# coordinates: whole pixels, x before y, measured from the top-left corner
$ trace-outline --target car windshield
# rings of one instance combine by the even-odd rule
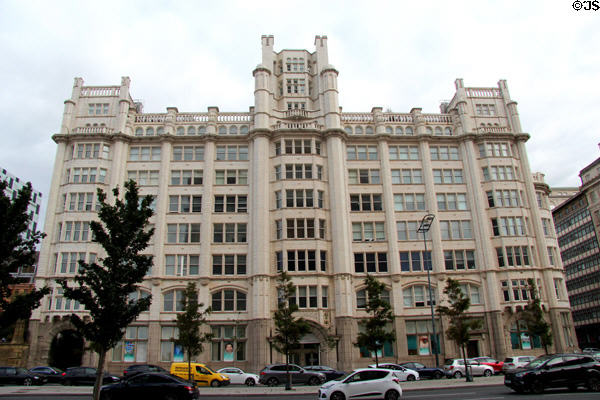
[[[553,358],[554,357],[548,356],[543,356],[533,360],[525,365],[525,367],[532,368],[536,368],[544,364],[549,360]]]
[[[205,368],[209,371],[214,374],[216,372],[212,370],[212,369],[205,365]]]

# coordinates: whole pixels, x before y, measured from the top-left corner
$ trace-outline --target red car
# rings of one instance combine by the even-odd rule
[[[502,368],[504,363],[501,361],[496,360],[490,357],[476,357],[472,359],[475,360],[482,364],[491,366],[493,369],[495,374],[502,372]]]

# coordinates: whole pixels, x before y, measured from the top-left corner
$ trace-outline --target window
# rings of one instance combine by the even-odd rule
[[[556,257],[555,252],[556,254],[556,249],[553,247],[547,247],[547,251],[550,265],[556,265],[555,263]]]
[[[173,146],[173,161],[200,161],[204,160],[204,146]]]
[[[511,345],[512,349],[527,350],[534,348],[541,348],[541,341],[539,337],[528,333],[528,329],[527,322],[523,320],[516,320],[511,324],[510,329],[510,333]]]
[[[230,213],[247,213],[247,195],[215,195],[214,202],[214,213],[223,213],[225,212]]]
[[[211,294],[211,306],[213,312],[230,311],[246,311],[246,293],[236,290],[231,289],[227,289],[216,292]]]
[[[69,193],[69,200],[68,205],[64,208],[69,211],[93,211],[93,203],[94,193]]]
[[[368,293],[366,289],[363,289],[356,292],[356,308],[359,309],[365,309],[367,305],[368,297]],[[387,303],[391,305],[390,292],[389,290],[384,289],[381,293],[380,298],[382,301],[386,301]]]
[[[170,185],[202,185],[203,181],[203,170],[171,170],[171,178]]]
[[[406,211],[425,210],[425,201],[424,194],[420,193],[408,193],[406,194],[394,194],[394,205],[395,211]]]
[[[307,250],[303,249],[304,250],[288,250],[285,252],[276,252],[276,259],[277,271],[282,271],[285,264],[287,271],[302,272],[309,272],[317,270],[317,262],[320,266],[320,271],[327,271],[327,262],[326,251]],[[316,258],[317,254],[319,257],[318,261]]]
[[[115,345],[112,352],[112,362],[147,362],[148,344],[148,326],[128,326],[125,331],[124,338]]]
[[[468,210],[467,204],[466,195],[465,193],[439,193],[436,195],[438,210],[442,211],[449,210]]]
[[[297,189],[295,190],[286,190],[285,192],[286,196],[285,207],[292,208],[310,208],[314,207],[313,189]],[[319,191],[319,196],[322,196],[323,191]],[[279,208],[281,208],[281,198],[279,202]],[[322,208],[322,201],[319,207]]]
[[[489,207],[519,207],[522,205],[521,198],[521,193],[516,190],[497,190],[495,191],[487,191],[486,193]]]
[[[561,299],[563,298],[562,293],[562,279],[558,278],[554,278],[554,285],[556,298],[560,300]]]
[[[214,223],[213,226],[213,243],[244,243],[248,240],[246,234],[247,224],[246,223]]]
[[[72,168],[70,176],[70,183],[104,183],[105,181],[107,170],[102,168],[97,169],[95,168]],[[67,170],[68,177],[69,179],[69,170]]]
[[[159,178],[159,171],[157,170],[152,171],[142,170],[128,170],[128,179],[133,180],[140,186],[157,186]]]
[[[170,195],[169,198],[169,212],[174,213],[197,213],[201,212],[202,196],[176,195]]]
[[[90,103],[92,104],[88,104],[88,115],[107,115],[109,112],[109,103]]]
[[[463,175],[463,169],[433,169],[433,176],[435,184],[464,184]]]
[[[451,240],[472,239],[472,228],[470,220],[454,221],[446,221],[442,220],[440,223],[440,229],[442,240]]]
[[[216,161],[229,160],[227,161],[241,160],[243,161],[248,160],[248,146],[226,145],[228,146],[216,146]]]
[[[420,159],[419,155],[418,146],[389,146],[389,156],[390,160],[418,160]]]
[[[212,275],[245,275],[247,267],[246,254],[227,254],[223,255],[217,254],[213,256],[213,264]]]
[[[178,243],[182,244],[189,243],[200,243],[200,223],[193,223],[189,224],[185,223],[181,223],[179,224],[167,224],[167,243]]]
[[[354,253],[354,265],[356,273],[363,273],[388,272],[387,259],[387,253],[383,252],[368,252],[366,253]]]
[[[445,270],[455,270],[474,269],[476,268],[475,261],[474,250],[444,250],[444,254]]]
[[[422,177],[422,169],[391,169],[391,176],[392,184],[423,184]]]
[[[67,274],[75,274],[79,269],[79,261],[86,261],[86,252],[64,252],[60,254],[60,265],[54,265],[54,273]],[[96,257],[96,253],[88,253],[88,263],[95,262]],[[58,255],[56,255],[55,261],[58,262]]]
[[[304,95],[306,90],[305,91],[306,88],[305,79],[287,79],[286,82],[287,93],[290,94],[297,94]]]
[[[318,286],[297,286],[292,298],[289,298],[290,304],[297,304],[299,308],[318,308],[318,296],[317,292],[318,290]]]
[[[247,185],[247,170],[215,170],[215,185]]]
[[[380,177],[380,173],[379,169],[349,169],[348,172],[348,176],[349,184],[381,184]]]
[[[417,240],[422,240],[422,234],[418,234],[417,230],[420,223],[419,221],[399,221],[396,223],[397,227],[398,241]],[[429,233],[427,233],[425,237],[429,238]]]
[[[511,166],[493,166],[489,167],[482,167],[483,176],[485,181],[498,181],[513,180],[518,179],[517,167],[516,169]]]
[[[438,333],[442,331],[438,320],[435,321],[436,337],[433,336],[433,332],[432,321],[430,320],[417,320],[405,321],[406,331],[406,335],[408,355],[429,355],[434,353],[435,345],[440,343]]]
[[[68,242],[86,242],[91,240],[90,229],[90,223],[86,221],[65,221],[64,224],[64,232],[63,241]]]
[[[291,239],[295,238],[298,239],[314,238],[325,239],[324,225],[325,221],[323,220],[319,220],[319,232],[317,237],[315,233],[315,222],[318,220],[307,218],[309,219],[300,218],[296,219],[286,219],[286,238]]]
[[[545,236],[553,236],[552,229],[552,223],[550,219],[546,218],[542,218],[543,231]]]
[[[85,143],[83,144],[78,144],[74,145],[70,148],[72,155],[73,159],[109,159],[110,146],[108,144],[100,143]]]
[[[157,146],[156,147],[137,146],[133,147],[130,147],[129,161],[160,161],[161,157],[161,148]]]
[[[347,160],[378,160],[378,155],[377,146],[358,145],[360,146],[347,146]]]
[[[416,271],[431,270],[431,252],[429,251],[426,252],[422,251],[402,251],[399,253],[400,257],[400,261],[401,271],[406,272],[412,271]]]
[[[183,290],[176,289],[178,290],[174,290],[168,291],[163,294],[163,311],[167,312],[171,312],[175,311],[176,312],[183,311]]]
[[[385,240],[385,235],[384,222],[352,222],[353,237],[353,241],[381,241]]]
[[[382,211],[382,203],[381,194],[350,194],[351,211]]]
[[[461,283],[460,288],[464,295],[470,299],[472,305],[475,305],[482,304],[479,287],[475,285],[467,283]]]
[[[480,116],[495,116],[496,114],[495,104],[476,104],[476,114]]]
[[[529,287],[525,279],[515,279],[508,281],[502,281],[501,286],[504,296],[505,301],[529,301]]]
[[[525,236],[526,234],[525,226],[522,217],[503,217],[499,218],[492,218],[492,230],[494,236]]]
[[[211,344],[211,353],[212,361],[242,361],[246,360],[246,356],[245,352],[247,339],[247,333],[246,335],[247,325],[212,325],[211,328],[212,333]]]
[[[179,339],[179,331],[177,327],[171,326],[161,326],[161,361],[166,362],[179,361],[183,361],[183,357],[181,355],[184,353],[181,347],[174,344],[174,339]],[[176,354],[182,358],[176,359]]]
[[[199,255],[182,255],[165,255],[165,275],[170,276],[178,276],[199,275]]]
[[[311,139],[291,139],[275,143],[276,155],[282,154],[280,149],[284,149],[284,154],[320,154],[320,148],[321,144],[318,140],[314,142],[314,147]]]
[[[385,341],[383,344],[381,349],[378,349],[377,353],[378,357],[394,357],[394,349],[393,342],[389,341]],[[380,379],[384,377],[388,373],[370,373],[370,370],[365,372],[361,372],[361,380],[367,380]],[[375,352],[369,352],[366,347],[360,347],[359,349],[361,358],[375,358]],[[395,331],[391,323],[387,323],[384,328],[386,332]],[[365,330],[365,325],[359,321],[358,326],[358,331],[364,334]]]
[[[459,160],[459,156],[458,147],[454,146],[431,146],[430,149],[431,160]]]
[[[430,302],[429,290],[427,286],[421,285],[415,285],[403,289],[403,303],[405,308],[426,307],[430,307],[431,303]],[[437,304],[436,303],[435,289],[432,285],[431,291],[433,296],[433,305]]]
[[[507,246],[503,248],[502,247],[496,248],[496,253],[499,267],[512,266],[531,266],[528,246]]]

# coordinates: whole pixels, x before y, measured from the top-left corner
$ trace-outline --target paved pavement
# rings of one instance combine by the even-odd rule
[[[199,387],[200,394],[211,395],[243,395],[252,396],[286,394],[309,394],[318,392],[319,386],[294,386],[291,391],[286,391],[283,386],[274,387],[270,387],[259,385],[252,387],[248,387],[241,385],[231,385],[233,386],[215,388],[209,387]],[[410,382],[403,382],[402,387],[403,391],[423,390],[442,388],[449,388],[502,385],[504,380],[504,375],[489,377],[475,377],[473,382],[466,382],[465,378],[457,379],[425,380]],[[45,385],[43,386],[0,386],[0,398],[4,395],[23,395],[27,394],[36,395],[44,394],[53,395],[61,394],[68,395],[81,395],[92,394],[92,386],[77,386]]]

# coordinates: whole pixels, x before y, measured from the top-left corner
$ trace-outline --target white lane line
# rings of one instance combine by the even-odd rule
[[[423,398],[430,397],[441,397],[448,396],[467,395],[472,395],[478,393],[476,392],[464,392],[460,393],[443,394],[427,395],[419,395],[414,397],[418,397]],[[405,396],[408,397],[410,396]]]

